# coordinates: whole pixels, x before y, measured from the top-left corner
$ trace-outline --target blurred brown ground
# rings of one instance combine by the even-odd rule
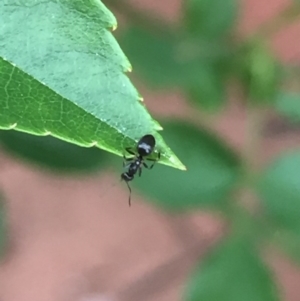
[[[128,192],[125,186],[120,185],[109,189],[115,181],[115,175],[108,174],[74,179],[68,178],[59,178],[22,164],[1,153],[0,184],[9,200],[11,243],[10,251],[6,259],[0,266],[0,301],[94,301],[115,300],[126,301],[179,300],[185,278],[196,259],[209,249],[225,230],[218,216],[202,212],[192,215],[170,216],[159,211],[142,200],[134,190],[133,205],[130,209],[127,203]],[[249,34],[262,22],[276,14],[290,2],[283,0],[243,0],[239,29],[244,34]],[[285,300],[292,301],[300,301],[300,270],[282,255],[271,250],[267,257],[275,271]],[[150,111],[157,116],[183,116],[188,111],[179,95],[169,95],[154,94],[143,87],[139,88]],[[236,147],[242,147],[244,138],[244,113],[238,106],[231,104],[223,116],[217,119],[215,128]],[[277,54],[286,62],[300,61],[300,22],[281,31],[274,37],[273,44]],[[262,157],[267,160],[279,151],[289,146],[300,145],[299,133],[294,131],[283,135],[273,133],[264,140]],[[146,8],[172,20],[178,17],[181,2],[172,0],[158,1],[134,0],[142,8]]]

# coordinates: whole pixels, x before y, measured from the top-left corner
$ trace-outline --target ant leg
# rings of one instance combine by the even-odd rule
[[[161,157],[161,153],[159,151],[158,154],[157,158],[154,162],[150,167],[150,169],[152,169],[154,165],[155,165],[157,161],[159,161]]]
[[[136,156],[136,154],[132,149],[128,147],[129,148],[125,148],[125,149],[128,153],[132,155],[132,157],[128,157],[128,159],[125,155],[124,153],[123,155],[123,159],[124,159],[123,163],[123,167],[125,167],[126,163],[133,161]]]
[[[147,160],[153,162],[152,165],[148,166],[148,165],[145,164],[147,163],[143,163],[144,166],[148,169],[152,169],[155,164],[157,161],[158,160],[152,159],[148,159],[147,157]]]
[[[160,155],[161,155],[159,151],[157,159],[147,158],[148,161],[153,161],[153,164],[149,167],[146,168],[151,169],[152,169],[156,163],[156,162],[160,160]]]
[[[144,162],[143,161],[143,166],[148,169],[150,169],[150,167]]]
[[[142,168],[140,167],[138,171],[139,175],[139,178],[141,176],[142,172]],[[144,163],[143,164],[145,167]]]
[[[125,165],[128,161],[128,158],[125,157],[125,155],[123,155],[123,167],[125,167]]]
[[[149,169],[152,169],[158,160],[155,160],[151,166],[150,165]]]
[[[133,156],[127,157],[126,156],[123,152],[123,167],[130,165],[130,163],[132,163],[136,157],[136,153],[133,152],[131,148],[126,148],[125,150],[130,154]]]
[[[152,165],[149,166],[145,163],[143,163],[144,167],[146,167],[148,169],[152,169],[155,164],[158,160],[152,159],[146,159],[153,162]]]
[[[133,152],[132,148],[128,147],[124,149],[130,154],[135,156],[136,155],[134,151]]]
[[[131,161],[135,160],[134,159],[134,157],[130,157],[130,159],[128,156],[128,158],[124,156],[123,155],[124,161],[128,162]]]
[[[129,165],[130,165],[130,164],[134,159],[134,157],[128,158],[125,157],[125,155],[123,155],[123,166],[124,168],[126,164],[126,166]]]
[[[129,190],[130,194],[129,192],[129,200],[128,198],[129,204],[129,208],[131,205],[131,189],[127,181],[125,181]]]

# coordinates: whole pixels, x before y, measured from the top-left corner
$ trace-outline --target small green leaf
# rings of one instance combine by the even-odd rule
[[[279,299],[276,286],[267,268],[260,258],[256,250],[246,239],[233,237],[226,241],[204,259],[203,263],[197,268],[187,286],[184,300],[187,301],[269,301],[278,301]]]
[[[173,121],[163,123],[165,130],[165,139],[182,157],[188,169],[185,173],[160,166],[154,166],[150,173],[146,168],[141,179],[138,179],[132,184],[137,186],[143,193],[150,197],[152,201],[164,208],[171,210],[187,210],[195,207],[208,206],[212,207],[215,206],[222,207],[227,201],[233,189],[239,175],[239,160],[235,154],[223,142],[204,130],[198,129],[191,125],[186,123]]]
[[[229,32],[233,25],[236,19],[238,8],[238,4],[236,0],[185,0],[184,3],[184,23],[186,28],[190,33],[202,36],[210,39],[217,38]]]
[[[108,165],[109,161],[109,157],[107,153],[97,148],[84,148],[55,138],[50,136],[45,137],[41,137],[15,131],[0,131],[0,146],[10,154],[12,154],[34,163],[50,169],[54,171],[67,172],[81,172],[94,171],[102,169]]]
[[[299,175],[300,165],[300,151],[295,151],[290,153],[287,153],[276,159],[264,172],[258,184],[258,192],[264,207],[266,216],[270,217],[273,221],[277,225],[298,234],[300,230],[300,179]]]
[[[290,121],[295,122],[300,122],[300,95],[299,93],[285,92],[281,92],[276,99],[275,106],[276,110],[283,115],[289,118]]]
[[[278,92],[278,86],[281,80],[282,71],[278,60],[274,58],[270,50],[265,46],[263,41],[257,41],[255,40],[242,49],[241,56],[237,58],[242,60],[238,64],[241,69],[241,74],[240,75],[249,98],[253,103],[262,104],[274,103]]]
[[[13,129],[38,135],[50,135],[86,147],[96,146],[121,156],[125,146],[134,144],[144,134],[151,133],[155,136],[162,153],[161,163],[184,169],[183,165],[166,145],[161,137],[155,132],[161,129],[160,125],[152,119],[141,102],[141,97],[123,72],[131,70],[130,64],[109,30],[116,27],[116,20],[100,1],[90,0],[86,1],[76,0],[51,1],[35,0],[2,0],[0,4],[0,81],[0,129]]]

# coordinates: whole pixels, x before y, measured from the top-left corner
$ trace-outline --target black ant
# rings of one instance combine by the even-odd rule
[[[153,151],[155,147],[156,142],[154,136],[149,134],[144,136],[139,140],[135,149],[129,147],[124,149],[130,154],[134,157],[126,158],[124,154],[123,159],[124,157],[123,167],[127,168],[127,170],[121,174],[121,180],[125,181],[128,187],[130,193],[129,196],[129,206],[131,206],[131,189],[128,182],[132,181],[137,172],[141,177],[142,171],[143,166],[148,169],[152,169],[154,165],[160,158],[160,153],[158,153],[157,159],[145,158],[145,157],[150,155]],[[144,161],[145,159],[150,161],[154,161],[152,165],[148,166]]]

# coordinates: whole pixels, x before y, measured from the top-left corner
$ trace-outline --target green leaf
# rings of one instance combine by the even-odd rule
[[[0,144],[3,149],[10,154],[12,154],[34,163],[50,169],[54,171],[67,172],[81,172],[94,171],[105,168],[110,161],[107,153],[96,148],[83,148],[73,144],[68,143],[50,136],[45,137],[41,137],[15,131],[0,131]]]
[[[257,188],[262,202],[265,209],[265,214],[273,220],[273,222],[279,226],[292,231],[298,235],[300,230],[300,179],[299,175],[300,165],[300,151],[295,151],[290,153],[286,153],[272,162],[272,163],[265,171],[261,177]]]
[[[8,236],[7,233],[7,213],[3,199],[1,195],[0,196],[0,257],[2,257],[7,249]]]
[[[263,104],[274,103],[277,95],[282,73],[278,60],[274,58],[270,50],[265,46],[264,41],[255,40],[243,47],[241,53],[237,57],[239,61],[238,64],[241,73],[240,76],[246,91],[247,91],[250,101],[256,104]]]
[[[269,301],[275,301],[279,300],[277,289],[267,268],[262,261],[257,253],[257,251],[246,239],[233,237],[226,241],[204,259],[204,262],[197,268],[187,286],[184,300],[187,301]]]
[[[290,121],[295,122],[299,122],[300,120],[300,95],[299,93],[285,92],[281,92],[276,99],[275,103],[275,107],[278,112],[285,116],[289,118]]]
[[[141,179],[137,178],[132,185],[135,185],[145,194],[150,197],[151,201],[169,210],[187,210],[195,207],[208,206],[216,206],[220,207],[224,205],[229,197],[239,176],[239,160],[235,154],[221,141],[211,134],[204,130],[198,129],[191,125],[181,122],[172,121],[163,123],[165,130],[165,139],[183,158],[187,167],[187,171],[183,173],[160,166],[155,166],[151,171],[145,170]]]
[[[161,129],[160,125],[152,119],[141,102],[141,97],[123,72],[131,70],[131,66],[109,30],[116,27],[116,20],[100,1],[90,0],[86,1],[76,0],[48,1],[38,0],[2,0],[0,4],[0,81],[0,129],[14,129],[38,135],[49,135],[86,147],[96,146],[121,156],[125,146],[132,145],[142,136],[147,133],[154,133],[158,146],[162,153],[161,163],[183,169],[183,165],[166,145],[161,137],[155,131]]]
[[[190,33],[212,39],[217,38],[224,35],[229,32],[233,25],[236,19],[238,8],[238,4],[236,0],[185,0],[184,3],[184,23],[186,28]]]
[[[191,103],[195,104],[201,108],[212,112],[218,110],[224,103],[226,98],[225,89],[225,84],[221,76],[219,71],[214,68],[212,64],[203,64],[199,71],[198,77],[195,79],[196,81],[190,83],[190,87],[187,88],[187,96]]]

